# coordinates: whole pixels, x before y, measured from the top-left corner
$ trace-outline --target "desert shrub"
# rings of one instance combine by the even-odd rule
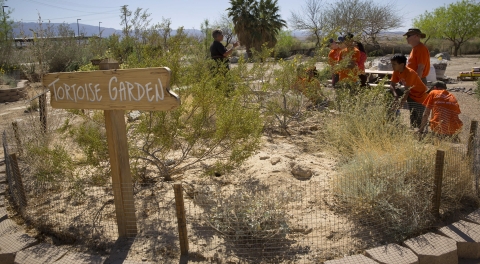
[[[26,144],[25,149],[29,154],[28,163],[35,179],[38,181],[42,181],[53,182],[64,179],[66,177],[71,177],[74,169],[73,162],[68,152],[65,147],[59,144],[53,144],[53,146],[32,144]]]
[[[4,73],[2,73],[2,69],[0,69],[0,84],[7,85],[11,87],[16,87],[16,80],[12,77]]]
[[[280,61],[279,64],[281,68],[274,70],[274,76],[276,76],[272,83],[268,88],[271,95],[265,100],[265,117],[267,126],[278,126],[283,132],[287,132],[288,127],[290,122],[297,120],[301,115],[304,105],[307,100],[300,91],[293,88],[298,79],[295,62],[292,63],[288,61]]]
[[[295,44],[295,38],[291,35],[291,31],[280,31],[278,36],[277,38],[277,42],[274,49],[276,59],[277,58],[285,58],[290,56],[290,52],[292,48]]]
[[[408,139],[414,140],[407,132],[408,128],[404,126],[400,126],[397,122],[388,122],[390,116],[387,110],[390,106],[391,102],[391,96],[385,92],[383,86],[378,86],[375,88],[367,89],[355,88],[360,92],[352,96],[349,91],[340,91],[337,93],[336,106],[340,111],[333,114],[327,121],[322,138],[323,143],[332,148],[339,156],[347,159],[364,150],[376,150],[386,152],[394,152],[398,146],[398,142],[402,142]]]
[[[203,67],[196,65],[197,69],[190,71],[180,80],[189,84],[186,88],[178,91],[181,98],[185,98],[179,108],[168,112],[151,112],[143,115],[139,122],[132,127],[132,132],[135,137],[134,141],[142,140],[142,145],[135,145],[133,152],[135,157],[143,160],[157,168],[161,177],[167,180],[171,180],[171,176],[183,171],[193,164],[201,162],[207,162],[212,158],[216,160],[205,170],[212,173],[216,171],[227,172],[248,158],[258,146],[262,128],[257,108],[244,108],[242,97],[231,91],[231,74],[210,76],[210,66]]]
[[[77,174],[81,174],[82,182],[88,182],[96,186],[104,186],[110,178],[109,156],[108,147],[104,124],[104,118],[103,111],[83,111],[74,109],[68,111],[70,115],[65,120],[62,126],[58,131],[60,133],[66,133],[73,144],[71,154],[76,153],[77,158],[76,162],[77,168]]]
[[[437,148],[451,148],[449,143],[441,141],[432,145],[430,139],[425,139],[426,145],[418,140],[401,119],[392,119],[388,110],[390,99],[381,88],[361,92],[355,97],[345,95],[339,103],[341,111],[326,119],[325,129],[321,138],[326,146],[331,148],[332,153],[337,154],[340,161],[339,176],[331,181],[334,187],[333,194],[337,199],[336,209],[347,214],[362,227],[368,228],[381,225],[384,238],[390,241],[399,241],[429,228],[436,219],[431,213],[431,200],[433,187],[435,152]],[[445,170],[450,171],[452,180],[444,182],[442,200],[444,213],[456,210],[459,201],[466,198],[473,199],[472,178],[468,160],[457,154],[450,154],[458,159],[445,161],[450,167]]]
[[[78,144],[84,155],[86,160],[86,164],[94,166],[99,166],[99,164],[108,160],[108,148],[104,126],[101,122],[101,115],[97,113],[91,118],[87,115],[80,115],[84,119],[78,124],[70,127],[69,133],[73,140]],[[101,112],[100,110],[95,112]],[[67,120],[66,124],[67,126],[68,122]]]
[[[206,186],[195,196],[194,202],[199,206],[204,208],[205,212],[202,218],[226,239],[233,242],[240,243],[257,243],[262,244],[281,239],[285,239],[289,231],[289,226],[287,210],[287,206],[291,199],[291,194],[287,191],[277,192],[244,186],[235,190],[229,194],[224,194],[220,191],[210,192]]]

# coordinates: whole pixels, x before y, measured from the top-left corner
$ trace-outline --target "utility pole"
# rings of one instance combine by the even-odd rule
[[[80,39],[79,36],[80,38],[79,29],[79,20],[80,20],[82,19],[77,19],[77,31],[78,43],[80,43]]]
[[[101,33],[100,24],[103,22],[99,22],[99,37],[101,37]]]
[[[5,21],[3,21],[5,29],[4,31],[5,33],[5,41],[9,40],[8,39],[7,29],[6,20],[5,9],[4,11],[5,7],[9,7],[7,6],[2,6],[3,14],[3,20]]]

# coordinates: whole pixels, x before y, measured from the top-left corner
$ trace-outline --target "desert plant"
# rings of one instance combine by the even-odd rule
[[[293,196],[288,191],[278,192],[263,189],[259,187],[255,188],[243,186],[234,191],[226,197],[222,195],[222,191],[218,191],[212,192],[218,195],[212,195],[211,191],[207,191],[209,187],[205,187],[199,190],[193,201],[205,210],[202,218],[209,226],[213,228],[227,240],[238,243],[253,242],[262,244],[272,240],[285,239],[289,231],[289,225],[287,211],[287,206]]]
[[[40,144],[25,144],[25,148],[28,153],[29,159],[28,163],[33,174],[36,180],[42,182],[42,181],[53,182],[72,176],[73,170],[73,162],[70,155],[64,146],[57,144],[53,144],[52,146]]]
[[[332,153],[339,155],[340,161],[339,176],[332,180],[334,196],[337,200],[336,209],[345,212],[358,222],[359,226],[380,226],[384,228],[383,239],[390,241],[399,241],[422,231],[431,226],[437,220],[431,213],[431,199],[433,184],[435,152],[437,148],[451,149],[449,142],[440,141],[434,145],[425,142],[431,142],[428,138],[421,143],[403,122],[401,118],[391,119],[388,110],[390,100],[383,87],[377,89],[362,91],[354,97],[345,95],[339,103],[341,111],[326,119],[325,130],[321,137],[327,147],[332,147]],[[452,180],[443,182],[442,209],[444,213],[454,212],[459,201],[466,198],[475,200],[471,186],[472,178],[467,158],[458,158],[466,155],[453,151],[447,163],[451,174]]]
[[[10,87],[16,87],[16,82],[14,78],[4,73],[2,73],[2,69],[0,69],[0,84],[9,86]]]

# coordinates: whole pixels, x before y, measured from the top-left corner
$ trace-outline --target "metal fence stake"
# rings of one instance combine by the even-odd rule
[[[187,231],[186,224],[186,220],[184,204],[183,193],[183,189],[181,184],[175,184],[174,187],[176,210],[178,226],[179,238],[181,251],[181,255],[188,255],[189,246],[188,241]]]
[[[45,93],[40,96],[39,95],[39,100],[40,118],[41,124],[43,133],[46,133],[47,129],[47,106],[46,93]]]
[[[478,125],[478,121],[472,120],[471,123],[469,136],[467,148],[467,156],[471,157],[471,156],[473,153],[473,151],[475,139],[477,133]]]
[[[19,204],[18,204],[21,210],[23,211],[27,205],[27,201],[25,192],[22,179],[19,168],[16,156],[16,154],[14,153],[9,155],[9,156],[11,163],[11,167],[14,179],[15,179],[15,183],[14,188],[16,189],[19,196]]]
[[[440,216],[440,212],[439,212],[441,200],[442,184],[444,168],[445,152],[440,150],[437,150],[437,152],[435,162],[434,188],[433,193],[434,193],[432,201],[433,206],[432,211],[432,212],[436,217]]]

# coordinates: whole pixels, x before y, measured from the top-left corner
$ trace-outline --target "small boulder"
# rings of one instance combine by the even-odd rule
[[[294,177],[302,179],[308,179],[312,177],[313,175],[313,173],[311,169],[307,168],[305,168],[297,164],[293,166],[292,167],[291,172]]]

